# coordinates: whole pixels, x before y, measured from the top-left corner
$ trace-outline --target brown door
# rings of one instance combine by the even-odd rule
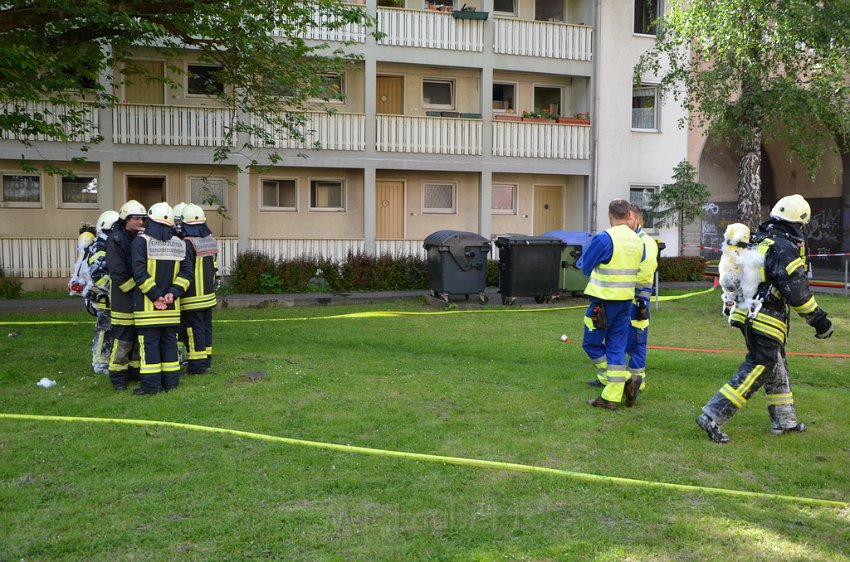
[[[133,64],[145,69],[145,73],[133,73],[131,67],[125,75],[125,90],[124,101],[127,103],[153,105],[164,105],[164,85],[162,79],[164,75],[163,63],[159,61],[133,61]]]
[[[376,89],[376,113],[381,114],[403,115],[403,107],[403,77],[399,76],[377,76]]]
[[[397,181],[376,181],[376,238],[384,240],[399,240],[404,239],[404,183]]]
[[[166,200],[165,177],[137,176],[127,176],[127,195],[128,199],[134,199],[142,204],[147,208],[155,204]]]
[[[551,185],[539,185],[535,186],[534,199],[534,235],[539,235],[551,231],[563,229],[563,190],[561,186]]]

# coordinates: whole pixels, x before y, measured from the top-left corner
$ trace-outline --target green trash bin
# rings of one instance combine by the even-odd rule
[[[499,249],[499,270],[500,274],[499,287],[503,304],[512,304],[517,297],[534,297],[537,303],[549,302],[559,296],[558,284],[561,252],[565,244],[558,238],[542,236],[535,237],[518,235],[499,236],[494,243]]]
[[[583,274],[580,268],[576,266],[576,262],[593,235],[585,231],[549,231],[543,235],[559,238],[564,242],[565,246],[561,254],[559,281],[559,287],[561,291],[576,295],[583,292],[590,277]]]

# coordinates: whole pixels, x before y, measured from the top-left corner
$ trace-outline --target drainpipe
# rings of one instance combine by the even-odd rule
[[[598,90],[600,61],[601,11],[601,0],[596,0],[593,10],[593,58],[592,64],[593,72],[590,91],[592,107],[591,111],[592,119],[591,123],[592,131],[592,151],[591,155],[592,165],[588,187],[590,199],[590,231],[595,232],[597,228],[598,184],[598,173],[599,125],[601,118],[599,110],[599,97]]]

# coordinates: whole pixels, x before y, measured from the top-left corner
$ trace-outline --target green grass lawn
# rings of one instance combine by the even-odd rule
[[[580,345],[583,309],[537,310],[491,306],[484,312],[386,316],[354,313],[436,311],[419,299],[366,306],[217,310],[214,373],[184,378],[176,392],[142,397],[112,391],[107,377],[90,374],[91,319],[87,314],[0,315],[0,322],[75,322],[71,324],[0,325],[0,413],[170,421],[327,443],[540,466],[596,475],[846,502],[850,501],[849,359],[789,356],[799,417],[810,428],[807,433],[773,437],[762,390],[725,428],[733,440],[727,445],[712,444],[694,422],[699,409],[734,372],[744,355],[741,334],[726,325],[716,292],[654,305],[650,344],[674,347],[731,350],[737,353],[650,350],[647,387],[634,408],[611,412],[586,407],[593,370]],[[850,508],[816,506],[801,502],[642,486],[354,453],[169,427],[0,419],[0,560],[685,560],[850,560]],[[835,337],[821,342],[798,317],[792,320],[788,352],[849,353],[850,299],[817,294],[836,326]],[[44,376],[59,382],[46,390],[35,383]],[[244,376],[250,370],[267,373],[253,383]],[[558,340],[563,332],[574,340],[566,345]]]

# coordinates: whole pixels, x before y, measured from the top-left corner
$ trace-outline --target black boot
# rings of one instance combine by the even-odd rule
[[[160,380],[161,378],[159,374],[147,374],[143,375],[140,375],[140,386],[132,392],[134,395],[157,394],[160,389]]]
[[[166,392],[176,389],[179,384],[179,372],[171,372],[162,374],[163,390]]]
[[[110,380],[113,386],[114,390],[119,391],[123,391],[127,389],[127,380],[128,374],[126,370],[124,371],[117,371],[119,372],[110,371],[109,374]]]

